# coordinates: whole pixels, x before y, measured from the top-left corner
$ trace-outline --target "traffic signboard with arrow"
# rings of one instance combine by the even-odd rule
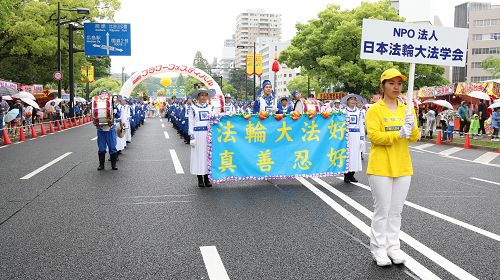
[[[116,23],[85,23],[84,26],[85,50],[85,55],[90,56],[131,56],[131,45],[130,24]]]

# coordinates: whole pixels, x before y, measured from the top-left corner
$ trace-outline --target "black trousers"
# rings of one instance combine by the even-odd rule
[[[484,124],[485,124],[486,119],[480,119],[480,125],[479,132],[484,135],[486,134],[485,128]]]
[[[465,135],[463,134],[468,132],[469,124],[466,119],[465,121],[460,120],[460,128],[459,133],[460,131],[460,136],[461,136]]]

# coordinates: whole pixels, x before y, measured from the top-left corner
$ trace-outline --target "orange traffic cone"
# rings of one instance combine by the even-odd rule
[[[72,118],[70,118],[69,121],[69,126],[71,129],[74,125],[73,124]]]
[[[66,120],[67,119],[64,119],[63,124],[63,128],[65,129],[69,128],[68,127]]]
[[[83,117],[80,117],[80,125],[83,125],[84,124],[84,120]]]
[[[5,129],[6,128],[2,128],[3,142],[4,145],[12,144],[12,143]]]
[[[41,135],[47,135],[47,133],[45,127],[43,123],[40,124],[41,131]]]
[[[21,127],[20,130],[19,137],[19,141],[25,141],[25,138],[24,127]]]
[[[36,132],[35,127],[33,124],[31,127],[31,136],[32,138],[36,138],[38,136]]]
[[[79,125],[79,119],[78,118],[74,118],[74,125],[77,126]]]
[[[53,122],[49,122],[49,133],[55,133],[54,127],[52,123]]]
[[[470,134],[466,134],[465,142],[464,145],[464,149],[471,149],[470,140]]]
[[[56,121],[57,131],[61,131],[62,129],[60,124],[58,120]]]
[[[436,141],[436,145],[441,145],[442,143],[442,137],[441,130],[438,130],[437,138]]]

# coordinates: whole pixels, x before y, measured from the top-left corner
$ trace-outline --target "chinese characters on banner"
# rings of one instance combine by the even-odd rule
[[[465,66],[466,61],[468,29],[443,27],[429,25],[368,19],[363,19],[363,25],[361,47],[361,58],[364,59],[389,61],[450,66]]]
[[[286,117],[279,121],[271,117],[264,120],[254,116],[247,120],[240,116],[223,116],[216,124],[213,119],[210,132],[212,144],[209,162],[211,158],[211,177],[216,183],[231,180],[262,180],[274,178],[284,178],[298,176],[310,176],[314,175],[331,176],[346,172],[348,157],[346,122],[346,115],[333,115],[326,119],[317,114],[313,119],[302,117],[295,121],[290,117]]]
[[[165,95],[167,97],[173,97],[182,98],[186,98],[186,89],[185,87],[181,87],[172,86],[168,87],[164,87]]]

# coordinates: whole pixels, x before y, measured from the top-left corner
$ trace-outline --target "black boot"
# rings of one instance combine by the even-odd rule
[[[198,181],[198,187],[202,188],[205,187],[203,180],[203,176],[201,175],[197,175]]]
[[[209,182],[208,174],[205,174],[204,177],[205,186],[209,188],[213,186],[212,185],[210,181]]]
[[[350,181],[356,183],[359,181],[354,177],[355,172],[350,172]]]
[[[97,170],[102,170],[104,169],[105,157],[105,153],[98,153],[99,163],[99,168],[98,166]]]
[[[345,183],[349,183],[351,182],[350,179],[350,172],[346,172],[348,173],[344,173],[344,181]]]
[[[117,153],[112,154],[110,155],[111,159],[111,162],[112,170],[118,170],[117,166],[116,168],[117,157]]]

